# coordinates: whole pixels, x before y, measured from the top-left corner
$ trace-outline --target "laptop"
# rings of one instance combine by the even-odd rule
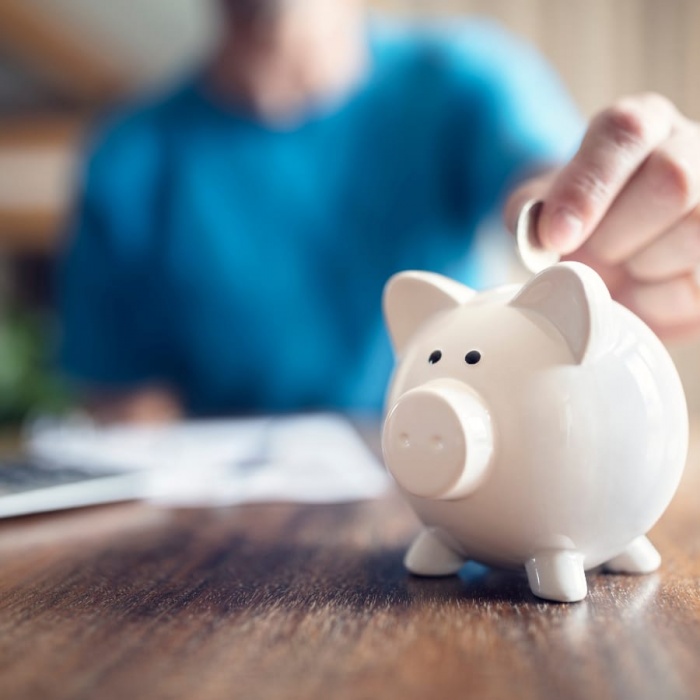
[[[106,471],[95,472],[77,467],[45,467],[26,458],[0,460],[0,518],[4,518],[143,498],[147,491],[147,475],[142,472]]]

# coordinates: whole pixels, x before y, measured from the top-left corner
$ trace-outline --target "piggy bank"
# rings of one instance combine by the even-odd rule
[[[406,553],[405,565],[412,573],[431,577],[455,574],[467,560],[526,571],[531,591],[540,598],[569,602],[582,600],[587,594],[586,570],[601,566],[612,572],[648,573],[660,566],[660,556],[645,535],[668,505],[678,485],[686,459],[688,436],[688,415],[682,386],[671,358],[660,341],[638,317],[611,299],[605,284],[592,269],[577,263],[560,263],[547,268],[522,287],[505,287],[482,293],[430,272],[404,272],[391,278],[384,291],[384,313],[398,362],[388,393],[381,445],[387,467],[425,527]]]

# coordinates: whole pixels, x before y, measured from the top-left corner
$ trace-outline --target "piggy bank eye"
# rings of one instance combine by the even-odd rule
[[[434,350],[430,355],[427,361],[431,364],[435,364],[440,361],[441,357],[442,359],[442,354],[440,350]]]
[[[479,362],[481,358],[481,353],[476,350],[472,350],[467,353],[465,357],[466,363],[471,365],[475,364]]]

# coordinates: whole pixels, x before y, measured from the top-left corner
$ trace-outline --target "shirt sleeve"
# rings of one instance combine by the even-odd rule
[[[453,131],[453,142],[461,145],[453,150],[454,166],[460,175],[462,196],[466,196],[471,212],[481,216],[492,213],[518,181],[544,167],[562,163],[574,155],[586,126],[577,108],[554,70],[536,50],[490,21],[478,21],[451,28],[446,53],[455,106],[450,127]]]
[[[124,388],[157,379],[160,373],[158,358],[159,333],[150,312],[151,296],[148,271],[148,250],[153,220],[153,202],[157,172],[157,151],[155,139],[149,129],[132,120],[110,128],[97,137],[86,159],[82,189],[77,201],[71,227],[59,263],[57,278],[57,294],[60,333],[58,347],[59,364],[69,378],[82,384]]]

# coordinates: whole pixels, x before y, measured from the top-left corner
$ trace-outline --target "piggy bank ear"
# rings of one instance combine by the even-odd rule
[[[533,312],[545,318],[555,326],[568,345],[577,363],[581,363],[607,348],[613,338],[614,329],[611,298],[607,288],[599,275],[590,268],[580,263],[567,262],[554,265],[546,269],[526,284],[510,302],[511,306]]]
[[[406,271],[392,276],[384,287],[383,302],[384,315],[395,353],[400,355],[411,337],[424,322],[439,312],[458,307],[475,295],[475,291],[451,279],[434,273],[414,271]]]

